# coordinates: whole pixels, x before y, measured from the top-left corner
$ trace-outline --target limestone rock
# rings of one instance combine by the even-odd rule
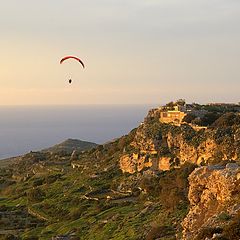
[[[133,173],[141,171],[145,168],[151,167],[152,165],[152,160],[146,156],[142,156],[132,153],[134,154],[127,154],[123,155],[120,159],[120,167],[123,173],[124,172]]]
[[[194,239],[201,230],[202,229],[209,226],[218,228],[222,224],[220,216],[223,212],[229,216],[240,213],[240,207],[237,201],[234,205],[234,199],[238,198],[237,194],[239,194],[239,182],[238,178],[240,171],[240,166],[234,163],[230,163],[225,166],[210,166],[200,167],[194,170],[189,177],[189,184],[190,184],[188,197],[190,202],[190,210],[188,214],[182,223],[183,231],[183,239],[187,240]]]
[[[125,150],[120,158],[120,167],[122,171],[131,173],[140,172],[146,168],[152,168],[155,170],[167,170],[178,167],[186,162],[188,162],[199,165],[215,163],[224,160],[235,160],[240,159],[240,129],[238,125],[231,128],[222,129],[210,128],[204,128],[198,131],[195,130],[191,125],[185,124],[177,126],[175,125],[160,123],[159,118],[159,109],[154,109],[149,111],[149,114],[137,129],[134,137],[130,145],[131,150],[127,152]]]

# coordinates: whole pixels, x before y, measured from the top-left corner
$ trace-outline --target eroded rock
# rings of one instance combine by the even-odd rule
[[[183,239],[188,240],[197,238],[196,237],[202,229],[209,227],[217,229],[226,223],[221,216],[228,216],[230,220],[230,217],[240,213],[240,206],[235,200],[239,198],[239,178],[240,168],[238,164],[234,163],[230,163],[225,166],[208,166],[200,167],[194,170],[189,177],[189,184],[190,184],[188,197],[190,202],[190,211],[182,223],[183,231]]]

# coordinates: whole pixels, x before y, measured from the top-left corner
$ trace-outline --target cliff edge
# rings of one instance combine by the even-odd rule
[[[184,123],[179,125],[162,123],[160,120],[160,110],[150,110],[143,123],[136,129],[135,134],[128,150],[124,152],[120,158],[120,167],[123,172],[133,173],[142,171],[150,168],[154,170],[168,170],[179,167],[186,162],[188,162],[199,165],[213,165],[225,160],[238,160],[240,157],[240,115],[237,113],[227,113],[223,114],[212,124],[206,128],[198,129],[190,124]]]
[[[240,166],[235,163],[229,163],[224,166],[206,166],[195,169],[189,176],[189,191],[188,196],[190,203],[190,209],[186,217],[182,222],[183,232],[183,238],[181,239],[188,240],[193,239],[197,240],[204,239],[239,239],[240,229],[240,223],[239,219],[240,213]]]

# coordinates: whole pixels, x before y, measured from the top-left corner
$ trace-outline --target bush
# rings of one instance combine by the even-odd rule
[[[84,211],[80,209],[75,209],[70,212],[69,217],[71,220],[75,220],[79,219]]]
[[[213,234],[216,233],[222,233],[223,231],[223,229],[221,228],[216,228],[208,227],[204,227],[206,228],[202,228],[199,233],[195,239],[195,240],[199,240],[208,239],[206,238],[212,239]]]
[[[181,202],[182,206],[187,207],[188,203],[188,197],[187,199],[188,189],[188,177],[193,170],[195,169],[196,165],[189,163],[185,163],[185,164],[181,166],[182,167],[178,169],[174,169],[168,172],[167,172],[165,176],[160,176],[159,181],[160,194],[159,195],[161,202],[162,205],[167,209],[172,211],[176,209],[179,205]]]
[[[43,184],[45,179],[43,178],[36,178],[33,182],[33,186],[35,187],[39,186]]]
[[[223,128],[223,127],[225,128],[231,126],[235,124],[240,124],[240,116],[230,112],[231,113],[227,113],[218,118],[212,125],[212,127],[217,128]]]
[[[196,117],[195,115],[191,114],[187,114],[183,119],[182,121],[187,123],[191,123]]]
[[[224,212],[221,213],[221,215],[220,213],[218,217],[220,220],[227,221],[231,219],[231,216],[228,214]]]
[[[59,180],[62,175],[60,174],[54,174],[56,175],[51,175],[47,176],[45,180],[47,184],[51,184],[58,180],[58,178]]]
[[[32,189],[28,191],[27,196],[28,200],[31,202],[38,202],[43,200],[45,196],[45,193],[39,188],[32,188]]]
[[[201,118],[201,125],[204,126],[209,126],[215,122],[220,116],[219,113],[211,112],[210,112],[206,114]]]
[[[146,176],[141,179],[140,186],[143,189],[147,192],[149,196],[160,198],[159,199],[163,207],[164,208],[173,211],[179,207],[187,208],[188,204],[188,200],[187,196],[188,192],[188,177],[191,172],[196,168],[196,164],[186,163],[180,167],[182,168],[176,169],[172,169],[171,171],[163,172],[158,176]]]
[[[16,240],[20,239],[12,234],[6,234],[8,235],[4,235],[3,238],[0,234],[0,239],[7,240]]]
[[[240,216],[236,216],[234,220],[231,223],[226,226],[224,226],[222,235],[227,239],[232,240],[239,240],[240,232]]]
[[[145,239],[148,240],[152,240],[160,238],[167,236],[170,236],[175,234],[174,229],[172,227],[168,226],[153,226],[149,232],[147,234]]]
[[[156,177],[150,177],[146,176],[148,177],[143,177],[140,183],[141,188],[145,190],[149,195],[156,196],[156,197],[160,195],[161,187],[159,183],[159,179]]]

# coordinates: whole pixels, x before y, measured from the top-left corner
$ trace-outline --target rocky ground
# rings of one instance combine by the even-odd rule
[[[190,209],[186,217],[182,222],[183,230],[183,239],[206,239],[204,238],[213,239],[230,239],[238,239],[240,231],[240,218],[239,220],[240,212],[240,166],[235,163],[229,163],[224,166],[208,166],[197,168],[193,171],[189,177],[189,184],[190,184],[188,196],[190,203]],[[234,233],[234,229],[232,229],[231,235],[229,235],[228,226],[232,226],[237,219],[238,225],[235,231],[238,233]]]

